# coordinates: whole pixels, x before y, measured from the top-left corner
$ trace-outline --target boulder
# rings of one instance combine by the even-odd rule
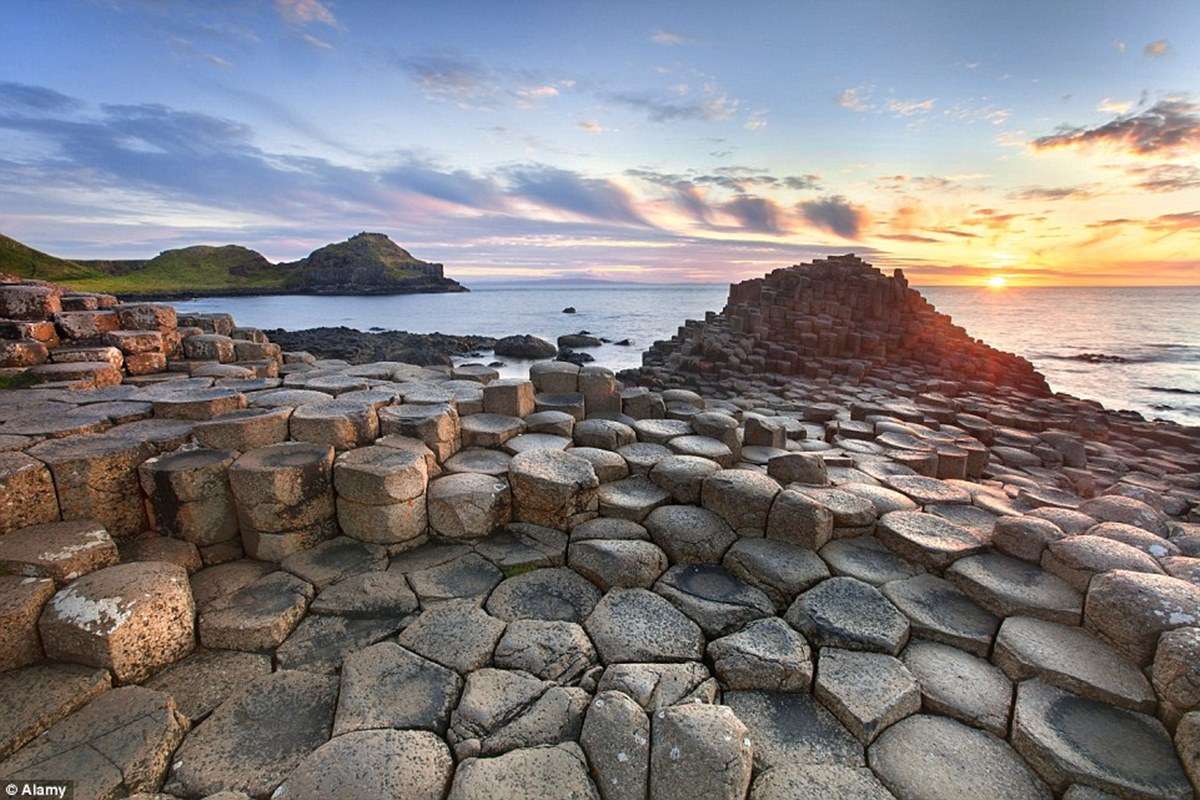
[[[650,795],[658,800],[689,800],[701,796],[718,800],[742,800],[749,787],[752,769],[751,740],[746,727],[728,707],[693,704],[672,707],[658,712],[655,717],[652,733],[650,761]]]

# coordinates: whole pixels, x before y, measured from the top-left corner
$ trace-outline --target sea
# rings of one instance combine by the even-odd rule
[[[1030,288],[916,287],[941,311],[950,315],[971,334],[996,347],[1027,357],[1047,378],[1053,390],[1099,401],[1109,408],[1135,410],[1146,416],[1200,426],[1200,287],[1094,288]],[[214,297],[175,303],[179,310],[193,312],[222,311],[232,313],[240,325],[294,330],[324,326],[345,326],[363,330],[401,330],[413,333],[475,334],[495,337],[528,333],[553,341],[558,335],[583,331],[614,342],[588,351],[602,365],[618,370],[640,365],[641,352],[655,340],[669,338],[686,319],[702,319],[706,311],[720,311],[729,289],[726,284],[655,285],[606,283],[554,284],[477,282],[469,293],[380,296],[308,296]],[[505,359],[504,374],[524,374],[529,363]],[[575,314],[562,313],[567,306],[577,309]]]

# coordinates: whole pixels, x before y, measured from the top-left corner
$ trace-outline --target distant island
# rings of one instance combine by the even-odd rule
[[[33,249],[0,233],[0,273],[65,284],[76,290],[114,294],[127,299],[180,299],[205,296],[296,294],[376,295],[418,293],[465,292],[469,289],[443,275],[443,265],[419,260],[393,242],[386,234],[362,232],[345,241],[323,246],[299,261],[274,263],[252,249],[236,245],[213,246],[203,245],[167,250],[148,260],[86,260],[58,258]]]

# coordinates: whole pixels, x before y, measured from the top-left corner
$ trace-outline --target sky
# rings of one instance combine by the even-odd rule
[[[829,254],[855,252],[883,269],[902,268],[914,284],[1107,285],[1200,284],[1200,2],[854,2],[369,2],[365,0],[43,0],[6,7],[0,61],[0,232],[58,256],[132,259],[191,244],[243,244],[275,260],[290,260],[362,230],[384,232],[419,258],[443,263],[456,279],[580,277],[643,282],[729,282]]]

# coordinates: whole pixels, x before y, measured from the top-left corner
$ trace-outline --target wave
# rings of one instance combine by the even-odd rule
[[[1054,354],[1047,354],[1041,357],[1058,360],[1080,361],[1090,363],[1129,363],[1129,359],[1125,357],[1116,355],[1100,353],[1081,353],[1068,355]]]
[[[1147,385],[1140,388],[1152,391],[1171,394],[1194,395],[1200,395],[1200,390],[1187,389],[1176,387],[1164,387]]]

